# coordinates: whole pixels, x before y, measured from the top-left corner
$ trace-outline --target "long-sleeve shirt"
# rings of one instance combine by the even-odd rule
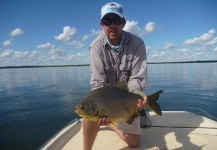
[[[125,32],[125,39],[123,44],[121,48],[118,53],[111,49],[106,39],[105,33],[103,33],[96,38],[91,44],[89,50],[90,48],[90,56],[91,78],[90,83],[93,90],[101,87],[109,85],[113,86],[117,83],[121,81],[127,81],[129,90],[138,90],[142,91],[146,87],[147,77],[147,66],[146,51],[144,41],[139,37],[128,32],[122,31]]]

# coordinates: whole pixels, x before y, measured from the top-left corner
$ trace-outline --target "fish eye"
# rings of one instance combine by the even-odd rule
[[[87,107],[85,105],[81,105],[80,107],[81,109],[85,109]]]

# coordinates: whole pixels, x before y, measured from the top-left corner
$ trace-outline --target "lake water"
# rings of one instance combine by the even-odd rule
[[[90,86],[89,82],[90,78],[90,70],[89,66],[85,66],[81,67],[61,67],[37,68],[0,69],[0,149],[9,150],[17,149],[28,150],[36,149],[39,147],[50,137],[69,122],[78,117],[74,112],[74,108],[84,95],[90,91]],[[210,115],[217,118],[217,63],[183,63],[179,64],[148,64],[148,86],[145,92],[150,94],[158,90],[164,90],[164,92],[161,96],[159,102],[162,110],[171,110],[188,111],[196,113],[205,111]]]

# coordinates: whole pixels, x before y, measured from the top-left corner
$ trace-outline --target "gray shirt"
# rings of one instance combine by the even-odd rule
[[[144,43],[142,39],[128,32],[123,31],[125,32],[125,40],[121,48],[118,53],[111,49],[107,42],[105,33],[103,33],[96,38],[91,44],[89,50],[90,48],[90,60],[91,74],[91,78],[90,82],[91,84],[92,90],[105,86],[109,85],[114,86],[118,82],[123,81],[127,81],[129,90],[138,90],[142,91],[146,87],[147,77],[147,68],[146,51]]]

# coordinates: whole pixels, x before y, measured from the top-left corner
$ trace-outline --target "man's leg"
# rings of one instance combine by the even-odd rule
[[[98,122],[93,122],[87,119],[84,119],[83,124],[83,142],[84,150],[91,150],[94,143],[95,139],[100,127],[97,123]]]
[[[106,126],[110,127],[109,128],[116,132],[121,139],[127,143],[129,147],[134,148],[138,147],[140,143],[140,134],[136,134],[124,133],[116,127],[114,125],[110,124]]]

